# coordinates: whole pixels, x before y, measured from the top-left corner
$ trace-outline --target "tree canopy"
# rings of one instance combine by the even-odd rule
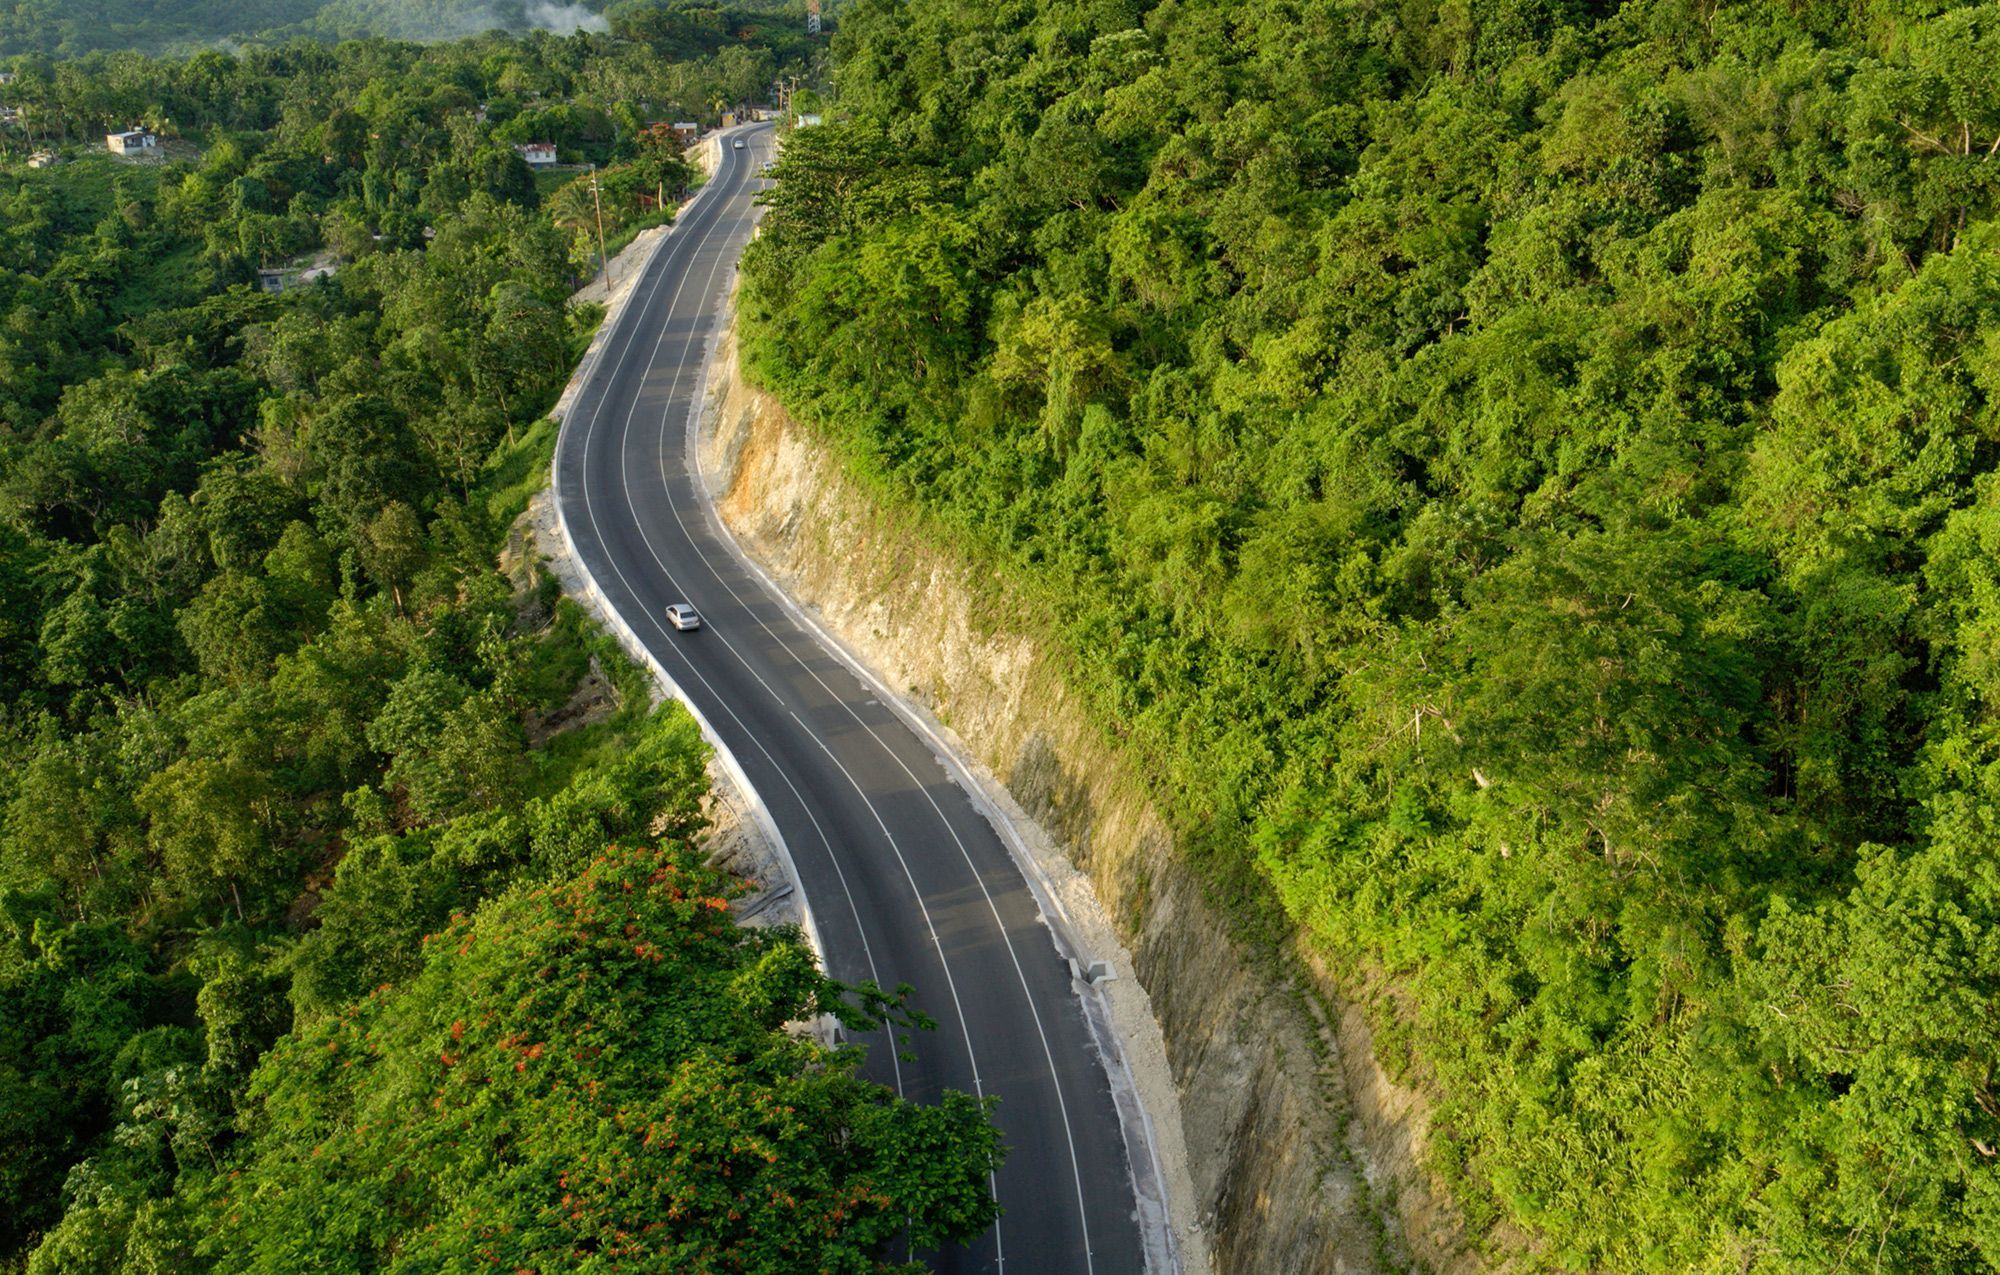
[[[229,1176],[202,1210],[213,1230],[198,1245],[218,1271],[361,1266],[390,1270],[498,1263],[510,1269],[889,1270],[880,1253],[902,1235],[924,1247],[985,1229],[997,1211],[986,1185],[999,1148],[981,1103],[958,1093],[932,1108],[916,1107],[855,1076],[856,1050],[831,1053],[785,1024],[831,1011],[866,1026],[866,1011],[820,973],[796,932],[737,928],[727,909],[732,886],[686,848],[607,850],[571,879],[516,890],[424,937],[422,968],[404,987],[385,987],[280,1042],[253,1079],[245,1100],[246,1137]]]
[[[2000,1261],[2000,929],[1996,929],[1990,631],[2000,201],[1994,3],[1428,2],[1007,4],[866,0],[844,15],[828,123],[790,136],[744,290],[747,365],[873,485],[990,561],[1065,653],[1098,718],[1148,775],[1191,856],[1255,937],[1273,912],[1315,946],[1374,1017],[1380,1063],[1432,1095],[1429,1163],[1485,1245],[1524,1235],[1523,1270],[1983,1270]]]
[[[679,150],[646,129],[656,86],[713,83],[650,45],[588,36],[478,39],[434,48],[372,42],[160,59],[28,60],[10,86],[43,141],[76,157],[48,171],[0,161],[0,1016],[0,1267],[39,1274],[466,1264],[504,1251],[517,1267],[870,1271],[989,1226],[996,1134],[984,1106],[962,1095],[915,1107],[858,1078],[855,1050],[826,1048],[786,1024],[826,1013],[860,1025],[923,1026],[901,995],[829,983],[796,933],[738,929],[727,905],[741,886],[701,861],[706,750],[695,727],[525,557],[515,523],[547,476],[556,429],[545,417],[602,313],[569,300],[591,264],[502,133],[510,119],[561,103],[604,172],[611,233],[673,216],[638,199],[690,180]],[[65,140],[139,113],[170,134],[163,162],[125,165]]]
[[[758,45],[786,42],[805,47],[804,5],[798,0],[737,0],[726,11],[694,0],[250,0],[246,3],[215,0],[100,0],[85,11],[50,0],[11,0],[0,12],[0,59],[22,53],[74,57],[94,52],[128,50],[146,53],[194,53],[221,43],[276,43],[297,36],[323,40],[380,38],[435,42],[457,41],[494,31],[564,37],[611,32],[642,39],[670,39],[674,58],[719,52],[744,24],[753,27]]]

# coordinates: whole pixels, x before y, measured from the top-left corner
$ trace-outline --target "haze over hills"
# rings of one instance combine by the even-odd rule
[[[515,31],[543,30],[563,36],[581,31],[609,31],[613,12],[670,6],[601,0],[270,0],[230,3],[225,0],[103,0],[82,6],[57,0],[16,0],[0,4],[0,58],[32,53],[71,56],[96,51],[132,49],[148,52],[170,52],[253,40],[268,42],[299,36],[342,40],[370,36],[421,41],[454,40],[496,29]],[[768,0],[734,5],[734,9],[803,11],[803,5]]]
[[[339,36],[379,35],[394,38],[424,40],[461,38],[494,29],[519,31],[537,29],[565,35],[583,31],[609,31],[609,23],[600,11],[605,4],[564,3],[559,0],[331,0],[298,26],[301,32]]]
[[[222,0],[195,0],[188,4],[170,0],[102,0],[95,4],[77,5],[58,0],[17,0],[0,6],[0,55],[78,53],[102,49],[130,48],[157,49],[180,43],[213,40],[255,29],[289,24],[307,19],[324,7],[324,0],[255,0],[249,4],[235,4]]]

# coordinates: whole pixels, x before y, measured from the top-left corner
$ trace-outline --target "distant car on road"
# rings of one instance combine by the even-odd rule
[[[734,149],[744,149],[744,142],[740,139],[736,139],[732,144]]]
[[[665,610],[666,619],[677,631],[688,631],[699,629],[702,625],[702,618],[693,606],[683,603],[677,603],[668,606]]]

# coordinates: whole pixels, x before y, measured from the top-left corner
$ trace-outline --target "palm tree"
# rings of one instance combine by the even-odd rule
[[[595,206],[586,180],[576,180],[561,186],[543,206],[555,227],[569,232],[573,246],[578,242],[578,235],[588,240],[588,228],[595,224]],[[573,247],[577,261],[587,268],[587,254]]]
[[[554,225],[571,231],[591,223],[593,215],[593,204],[583,181],[573,181],[559,188],[545,206]]]

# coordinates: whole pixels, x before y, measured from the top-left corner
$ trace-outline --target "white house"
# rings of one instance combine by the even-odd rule
[[[136,129],[123,132],[108,134],[106,138],[107,147],[113,154],[134,155],[157,149],[159,142],[157,135],[145,129]]]
[[[557,147],[551,143],[516,144],[514,148],[527,165],[537,168],[553,166],[558,162]]]

